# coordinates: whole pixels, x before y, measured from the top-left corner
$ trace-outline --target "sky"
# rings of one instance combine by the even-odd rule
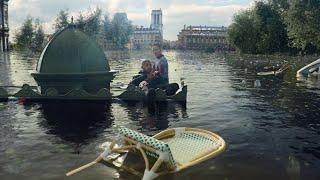
[[[177,40],[177,35],[184,25],[229,26],[232,21],[233,14],[252,6],[255,0],[9,0],[9,18],[10,38],[12,41],[12,38],[27,16],[40,19],[46,33],[52,33],[54,21],[57,15],[61,9],[68,9],[71,15],[75,16],[80,12],[85,13],[97,7],[101,8],[105,14],[106,13],[112,16],[115,12],[126,12],[129,20],[131,20],[134,25],[149,27],[151,22],[151,11],[154,9],[162,9],[163,13],[163,23],[164,39],[169,40]]]

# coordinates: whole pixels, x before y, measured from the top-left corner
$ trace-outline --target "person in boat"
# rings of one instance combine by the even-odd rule
[[[165,90],[167,95],[174,95],[179,88],[179,85],[176,83],[169,84],[169,80],[168,69],[169,68],[167,59],[166,58],[162,53],[161,48],[158,46],[154,46],[153,48],[153,52],[156,58],[156,60],[154,63],[154,68],[153,66],[154,71],[152,79],[149,82],[149,88],[160,88]]]
[[[154,73],[154,77],[150,85],[150,86],[155,87],[165,87],[169,84],[168,67],[168,62],[166,58],[162,53],[161,48],[158,46],[154,46],[153,48],[153,52],[156,58],[156,61],[154,62],[154,66],[153,68],[155,72]]]
[[[142,60],[141,70],[139,71],[139,75],[134,76],[133,79],[130,84],[132,84],[136,86],[140,86],[138,85],[143,81],[151,80],[154,75],[155,72],[154,71],[153,66],[150,60],[144,60],[143,62]]]

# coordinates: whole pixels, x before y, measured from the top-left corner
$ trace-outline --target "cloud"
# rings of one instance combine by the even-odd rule
[[[129,0],[9,0],[9,17],[10,35],[12,39],[14,33],[22,24],[25,19],[28,15],[38,19],[42,22],[46,33],[52,33],[54,21],[56,16],[61,9],[68,9],[71,15],[75,15],[79,12],[85,12],[90,8],[92,9],[98,6],[104,11],[111,15],[117,12],[127,12],[129,19],[136,25],[149,26],[151,19],[150,15],[152,9],[163,9],[164,35],[165,39],[175,40],[179,31],[180,31],[184,24],[189,25],[222,25],[227,26],[231,23],[233,14],[241,10],[252,6],[253,0],[133,0],[135,1]]]

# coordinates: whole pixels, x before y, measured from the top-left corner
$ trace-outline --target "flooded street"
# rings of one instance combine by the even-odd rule
[[[320,179],[320,81],[309,80],[300,82],[293,80],[286,81],[275,77],[265,78],[257,77],[255,72],[229,66],[221,55],[194,52],[168,51],[163,53],[169,59],[169,74],[170,82],[179,82],[182,77],[188,88],[187,106],[171,102],[158,104],[154,111],[150,111],[142,103],[130,104],[117,100],[109,104],[88,103],[84,104],[73,103],[63,104],[31,104],[23,105],[13,101],[5,103],[0,103],[0,179],[33,179],[140,179],[137,177],[114,169],[102,164],[97,165],[71,177],[65,177],[66,172],[93,160],[102,152],[101,144],[112,139],[116,134],[115,127],[124,126],[151,135],[169,127],[192,127],[201,128],[215,132],[225,139],[228,149],[221,155],[178,173],[161,177],[160,179],[215,179],[219,180],[252,179],[283,179],[294,180],[298,179],[315,180]],[[25,83],[36,85],[28,71],[35,69],[38,56],[13,53],[0,55],[0,86],[21,86]],[[144,52],[113,52],[107,54],[111,69],[120,70],[111,85],[111,91],[115,96],[124,91],[120,87],[127,84],[133,75],[139,71],[141,59],[154,59],[151,54]],[[261,81],[261,87],[254,86],[256,80]],[[15,87],[6,89],[10,91],[16,91]]]

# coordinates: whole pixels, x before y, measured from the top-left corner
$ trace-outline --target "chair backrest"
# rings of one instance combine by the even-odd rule
[[[122,128],[119,128],[119,133],[124,136],[128,138],[152,148],[156,150],[156,152],[152,152],[147,149],[144,149],[148,155],[153,156],[151,157],[158,158],[161,154],[165,154],[163,155],[167,156],[167,163],[171,164],[170,165],[170,167],[175,168],[177,167],[176,164],[175,160],[174,160],[170,149],[168,144],[152,137],[150,137],[141,133],[135,131],[124,127],[120,127]]]

